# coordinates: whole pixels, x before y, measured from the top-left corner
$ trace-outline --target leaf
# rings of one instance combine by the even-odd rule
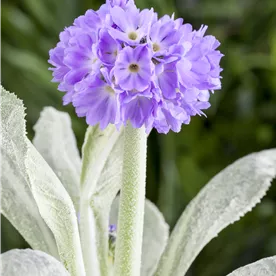
[[[23,250],[15,249],[1,254],[1,261],[2,265],[1,270],[1,275],[10,276],[26,275],[27,276],[34,276],[38,275],[43,276],[69,276],[68,272],[61,263],[51,256],[41,251],[28,249]]]
[[[223,229],[230,224],[238,220],[255,206],[265,194],[268,189],[273,178],[276,174],[276,149],[273,149],[251,154],[238,160],[215,176],[199,193],[191,202],[183,213],[174,229],[164,252],[159,263],[157,271],[155,275],[173,276],[184,275],[193,261],[205,245],[219,233]]]
[[[13,94],[8,92],[1,86],[1,150],[2,162],[1,167],[2,171],[1,178],[1,212],[13,225],[30,245],[34,249],[40,250],[59,258],[55,240],[51,231],[42,218],[40,214],[37,206],[30,189],[30,185],[24,162],[27,152],[27,144],[25,134],[25,115],[23,103]]]
[[[79,200],[79,188],[81,164],[80,156],[78,151],[74,134],[71,127],[71,121],[69,115],[66,113],[58,111],[51,107],[47,107],[42,111],[39,119],[34,127],[35,133],[33,144],[57,175],[72,199],[76,210],[78,210]]]
[[[27,191],[30,195],[30,188],[37,205],[33,204],[34,210],[37,210],[37,206],[42,217],[54,234],[61,260],[72,275],[84,275],[84,270],[80,244],[77,221],[73,204],[68,194],[57,177],[45,161],[30,142],[25,135],[25,126],[23,106],[21,101],[17,100],[15,96],[3,90],[1,93],[3,95],[1,103],[3,117],[2,119],[4,131],[3,148],[12,162],[15,162],[19,169],[23,172],[28,184],[22,188],[22,192]],[[44,232],[46,231],[41,227],[34,232],[37,236],[38,241],[43,244]],[[21,215],[21,210],[17,209],[17,220],[22,220]],[[36,221],[27,221],[32,231],[33,223],[35,226]],[[14,190],[22,196],[20,188],[16,186]],[[14,206],[6,205],[7,212]],[[23,204],[29,198],[24,198]],[[27,212],[32,212],[33,210],[28,210],[26,206]],[[18,226],[22,227],[22,223]]]
[[[59,180],[47,163],[37,151],[33,145],[29,141],[28,146],[27,158],[25,160],[25,164],[27,168],[27,172],[30,180],[32,192],[38,206],[41,215],[53,233],[55,237],[61,261],[72,276],[78,275],[79,276],[85,275],[82,256],[76,213],[73,204],[72,200]]]
[[[143,238],[142,253],[142,258],[141,275],[144,276],[152,275],[156,267],[160,257],[166,245],[168,239],[169,233],[169,227],[167,223],[166,223],[162,214],[155,205],[148,200],[145,201],[144,224]],[[112,205],[110,213],[110,224],[114,224],[117,225],[119,206],[119,197],[116,197]]]
[[[271,257],[265,258],[253,263],[240,268],[236,270],[229,274],[227,275],[230,276],[275,276],[276,274],[276,256]]]
[[[83,148],[83,158],[81,180],[80,224],[81,238],[83,246],[83,252],[85,260],[86,272],[94,275],[98,275],[100,270],[102,275],[108,274],[108,218],[111,204],[114,198],[120,189],[122,172],[123,152],[123,144],[122,133],[110,124],[104,131],[100,130],[98,126],[94,127],[89,127],[86,133]]]

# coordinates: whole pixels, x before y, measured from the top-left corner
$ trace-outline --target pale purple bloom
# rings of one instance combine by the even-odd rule
[[[179,84],[177,70],[176,66],[177,62],[171,62],[170,63],[160,64],[156,65],[156,75],[158,82],[158,86],[160,89],[163,95],[166,99],[174,99],[176,96],[176,92],[179,87]]]
[[[136,128],[140,128],[143,124],[146,124],[152,115],[154,109],[156,105],[154,101],[151,97],[147,97],[145,93],[137,93],[134,98],[132,95],[123,95],[128,93],[125,92],[125,93],[121,95],[120,99],[121,107],[121,119],[124,124],[126,124],[128,120],[131,122],[132,126]]]
[[[140,45],[135,48],[128,46],[121,50],[117,58],[114,68],[114,73],[115,81],[123,90],[128,91],[142,91],[148,88],[151,82],[152,73],[153,69],[153,65],[151,59],[150,49],[145,45]]]
[[[178,31],[178,24],[173,20],[165,16],[159,20],[152,24],[152,26],[150,30],[150,34],[149,34],[152,45],[153,51],[155,52],[154,56],[166,55],[166,54],[170,53],[170,47],[173,46],[177,45],[181,37],[181,32]],[[171,53],[174,54],[173,50]]]
[[[126,10],[118,6],[115,6],[110,9],[110,14],[113,21],[116,27],[110,28],[110,32],[113,37],[124,43],[128,45],[136,45],[140,43],[142,39],[147,38],[149,33],[151,24],[154,17],[154,13],[153,10],[143,10],[140,12],[133,3],[128,6]]]
[[[119,43],[110,35],[106,29],[102,29],[99,33],[98,53],[98,56],[102,63],[106,65],[107,66],[112,66],[114,65],[120,48],[121,48]]]
[[[135,129],[145,125],[147,133],[154,127],[158,132],[166,133],[170,131],[179,132],[182,125],[190,122],[191,116],[204,115],[203,110],[210,108],[209,97],[211,92],[221,88],[221,75],[220,60],[223,55],[217,49],[220,44],[213,35],[204,36],[208,26],[202,25],[199,30],[194,30],[190,24],[183,24],[183,19],[176,19],[172,16],[166,15],[159,19],[157,14],[152,9],[139,10],[132,0],[107,0],[106,4],[102,5],[98,11],[88,10],[84,15],[77,18],[72,25],[60,33],[60,40],[56,47],[50,51],[50,57],[49,61],[52,66],[53,76],[53,81],[59,83],[58,89],[66,94],[63,98],[64,104],[73,103],[78,116],[84,116],[89,125],[99,124],[103,130],[108,124],[114,124],[118,127],[129,121]]]
[[[120,125],[118,114],[119,107],[117,101],[116,93],[122,92],[117,90],[112,82],[109,77],[109,73],[104,69],[102,69],[99,75],[95,75],[91,76],[78,85],[76,88],[78,91],[73,97],[73,105],[75,106],[77,115],[80,117],[86,116],[86,122],[90,125],[95,125],[99,123],[101,129],[106,128],[109,123],[113,124]]]

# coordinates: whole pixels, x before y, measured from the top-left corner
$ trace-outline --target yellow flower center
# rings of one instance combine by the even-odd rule
[[[131,32],[128,34],[128,38],[132,40],[136,40],[138,36],[136,32]]]
[[[105,90],[110,94],[114,94],[114,91],[112,87],[108,85],[105,87]]]
[[[131,65],[130,63],[128,70],[129,68],[129,71],[133,73],[137,73],[139,70],[140,69],[138,64],[132,63]]]
[[[160,50],[160,46],[156,43],[154,43],[153,46],[153,50],[154,52],[158,52]]]

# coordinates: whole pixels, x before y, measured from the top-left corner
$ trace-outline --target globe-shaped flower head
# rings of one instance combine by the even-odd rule
[[[161,133],[166,133],[170,130],[177,132],[181,130],[181,124],[189,124],[191,116],[204,114],[202,110],[209,108],[209,98],[210,92],[221,88],[220,75],[221,69],[219,65],[222,54],[217,49],[220,44],[214,36],[205,35],[207,27],[203,26],[198,30],[193,30],[191,24],[184,24],[182,19],[175,19],[166,15],[159,19],[156,13],[151,9],[139,10],[132,0],[107,0],[106,4],[102,5],[98,11],[88,10],[84,15],[77,18],[72,25],[60,33],[60,41],[54,49],[50,50],[50,57],[49,61],[53,66],[53,81],[59,83],[58,89],[66,93],[63,99],[64,104],[73,103],[78,116],[85,116],[88,124],[92,125],[99,124],[103,130],[108,124],[122,125],[130,122],[134,128],[138,128],[144,125],[148,133],[154,127]]]

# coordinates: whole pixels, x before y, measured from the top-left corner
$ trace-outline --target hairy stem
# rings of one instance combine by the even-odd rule
[[[141,257],[142,245],[143,227],[145,192],[146,168],[146,146],[147,136],[144,128],[134,129],[129,124],[125,127],[124,134],[124,152],[123,175],[119,209],[118,229],[115,256],[115,276],[140,276]]]

